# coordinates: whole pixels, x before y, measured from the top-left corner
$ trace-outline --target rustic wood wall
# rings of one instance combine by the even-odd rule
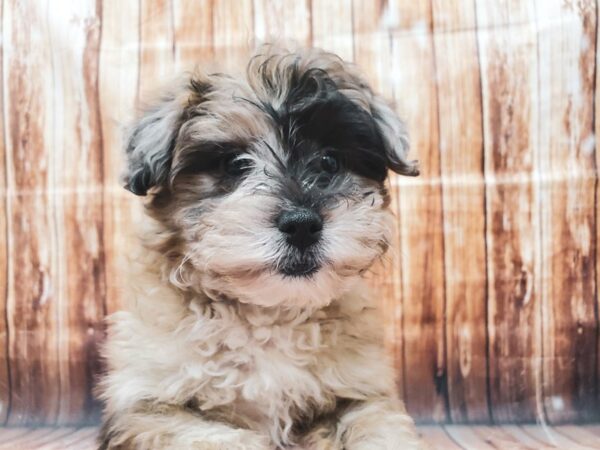
[[[414,155],[423,163],[420,179],[392,178],[396,249],[371,277],[387,314],[386,332],[397,370],[398,384],[410,411],[421,421],[477,422],[532,421],[543,418],[553,422],[600,420],[598,290],[598,242],[600,238],[596,133],[600,99],[597,95],[597,3],[592,0],[175,0],[1,0],[0,181],[0,425],[95,421],[96,411],[90,392],[97,366],[96,344],[102,337],[102,316],[119,308],[122,264],[140,213],[136,200],[117,184],[121,165],[120,128],[147,92],[175,72],[218,61],[228,67],[241,63],[258,41],[283,38],[324,47],[360,64],[375,87],[395,103],[411,129]]]

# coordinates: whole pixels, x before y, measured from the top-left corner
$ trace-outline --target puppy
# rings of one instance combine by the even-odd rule
[[[421,448],[411,420],[395,393],[393,372],[383,351],[382,324],[361,276],[386,252],[390,238],[389,196],[384,185],[388,169],[411,177],[418,174],[416,163],[407,160],[408,140],[404,125],[380,97],[376,96],[356,69],[333,54],[313,49],[292,52],[265,46],[250,60],[244,77],[235,78],[219,73],[195,74],[175,87],[145,112],[132,129],[126,149],[127,158],[126,189],[144,197],[149,226],[144,235],[143,274],[132,277],[137,287],[128,311],[112,315],[104,354],[108,369],[98,388],[105,407],[100,449],[151,449],[260,450],[271,449],[360,450]]]

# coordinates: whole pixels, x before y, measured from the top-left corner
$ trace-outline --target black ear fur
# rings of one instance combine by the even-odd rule
[[[385,101],[374,94],[370,102],[371,113],[383,142],[386,161],[388,168],[396,173],[407,176],[418,176],[419,172],[418,161],[407,159],[410,146],[408,133],[405,124]]]
[[[176,138],[183,113],[182,108],[173,94],[163,98],[156,104],[145,112],[133,126],[126,144],[127,169],[124,176],[125,188],[136,195],[143,196],[147,194],[150,189],[163,183],[168,179]]]

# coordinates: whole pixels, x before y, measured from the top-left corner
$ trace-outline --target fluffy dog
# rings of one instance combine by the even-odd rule
[[[245,77],[232,77],[219,73],[195,74],[172,89],[143,114],[132,129],[127,146],[126,189],[146,198],[145,207],[151,226],[145,233],[144,275],[133,277],[138,287],[128,311],[112,315],[104,353],[108,368],[98,390],[105,405],[101,449],[332,449],[359,450],[421,448],[411,420],[395,394],[393,374],[382,347],[381,322],[361,276],[386,251],[390,238],[389,197],[384,184],[389,169],[410,176],[419,174],[415,163],[407,160],[408,140],[404,124],[381,98],[374,94],[356,68],[332,54],[312,49],[292,52],[265,46],[249,61]]]

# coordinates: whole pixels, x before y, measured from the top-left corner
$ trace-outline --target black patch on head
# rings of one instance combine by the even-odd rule
[[[175,94],[164,95],[154,107],[148,110],[135,126],[126,147],[126,153],[128,160],[128,171],[125,188],[137,195],[144,196],[153,187],[164,184],[169,178],[175,148],[180,128],[188,121],[199,114],[195,107],[203,101],[208,92],[212,89],[212,85],[206,80],[192,78],[186,88],[189,95],[187,106],[178,106]],[[149,138],[154,140],[149,142]]]
[[[214,172],[219,170],[223,162],[228,158],[237,154],[242,153],[247,145],[246,143],[230,141],[232,142],[199,142],[191,143],[195,148],[185,150],[182,144],[182,152],[184,155],[174,164],[172,178],[179,174],[194,174],[206,172]]]
[[[161,184],[168,179],[168,170],[171,165],[173,150],[175,146],[175,134],[170,138],[168,146],[156,156],[153,162],[154,167],[152,167],[141,157],[136,158],[132,157],[136,145],[136,137],[144,130],[136,130],[130,140],[126,149],[126,153],[129,158],[129,173],[126,180],[125,188],[134,194],[140,196],[145,196],[150,188]]]
[[[278,90],[285,86],[291,86],[281,107],[277,109],[267,102],[263,102],[261,107],[277,124],[281,132],[282,144],[288,148],[292,164],[306,157],[307,152],[314,151],[315,147],[339,153],[344,159],[348,169],[360,175],[376,181],[381,182],[386,178],[388,165],[384,143],[375,119],[370,113],[344,95],[325,71],[318,69],[301,70],[296,62],[267,73],[263,65],[259,70],[264,88],[274,97],[280,96]]]

